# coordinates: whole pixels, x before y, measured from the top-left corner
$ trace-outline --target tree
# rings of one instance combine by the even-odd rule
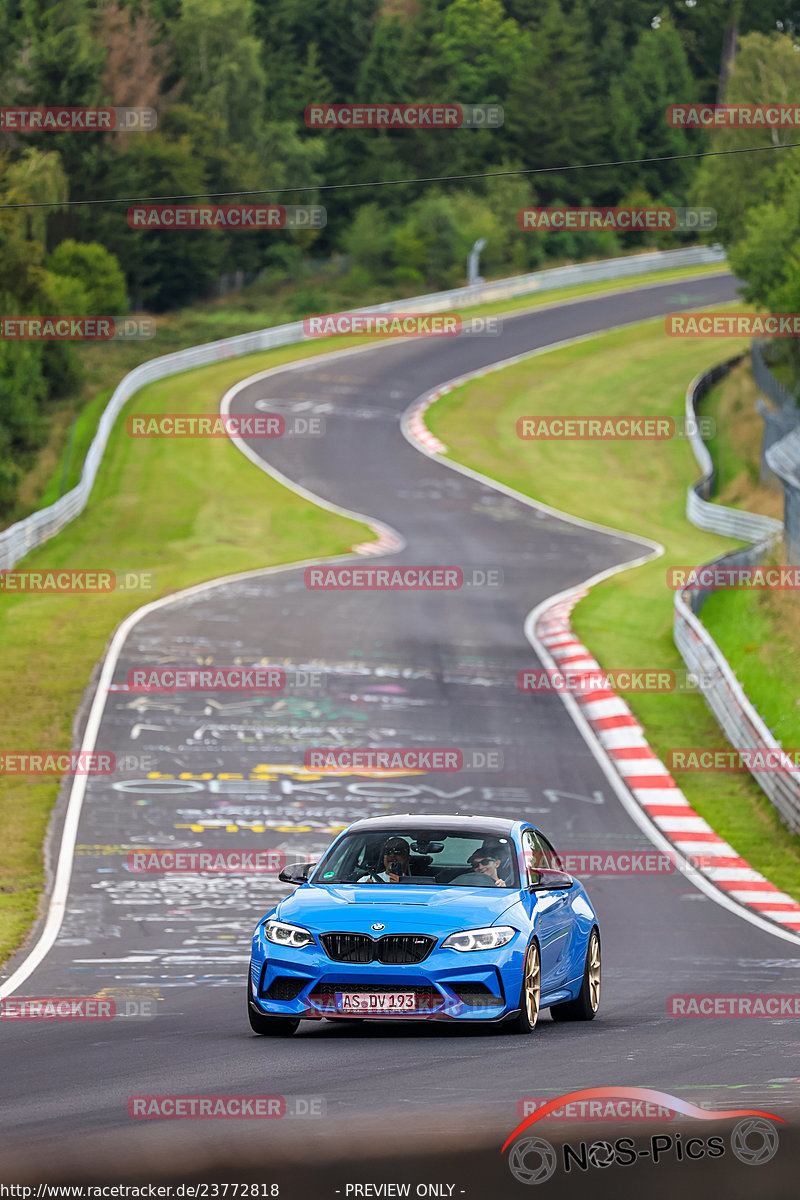
[[[800,7],[795,0],[705,0],[701,3],[687,5],[684,0],[665,0],[663,7],[667,10],[680,35],[698,91],[698,98],[706,102],[721,101],[723,91],[727,102],[731,102],[725,84],[735,57],[737,40],[753,32],[769,35],[777,31],[789,32],[800,28]]]
[[[19,97],[19,102],[33,106],[64,107],[99,106],[103,103],[103,77],[105,50],[94,34],[91,10],[87,0],[70,0],[69,5],[60,0],[23,0],[22,20],[26,41],[26,50],[21,69],[24,91]],[[74,132],[25,134],[27,144],[42,150],[56,150],[61,156],[74,195],[80,195],[82,187],[90,191],[95,172],[94,156],[101,153],[102,144],[107,135],[102,131],[82,131],[79,135]]]
[[[353,83],[357,79],[361,63],[368,53],[373,26],[380,6],[379,0],[255,0],[257,30],[264,54],[264,62],[270,84],[270,95],[281,104],[286,79],[292,75],[306,58],[308,47],[313,42],[319,47],[320,63],[332,86],[335,99],[341,102],[352,96]],[[280,109],[281,115],[289,115],[285,109]],[[314,103],[311,96],[306,103]]]
[[[441,30],[434,35],[431,44],[431,58],[435,62],[439,80],[447,81],[440,99],[470,103],[484,103],[496,101],[505,93],[509,78],[514,79],[521,74],[526,64],[526,43],[516,22],[506,17],[500,0],[454,0],[445,10]]]
[[[265,72],[261,62],[260,46],[253,33],[253,0],[183,0],[180,18],[172,27],[176,60],[184,85],[182,99],[207,118],[213,115],[221,115],[227,140],[254,146],[258,144],[264,117]]]
[[[97,243],[81,243],[68,239],[59,244],[46,262],[48,270],[56,275],[76,280],[80,285],[85,295],[84,315],[122,315],[127,309],[125,277],[116,258],[103,246]]]
[[[550,168],[598,161],[604,130],[595,98],[589,49],[589,28],[585,9],[580,0],[574,5],[568,21],[559,0],[543,0],[536,19],[526,29],[529,56],[523,73],[512,78],[506,114],[509,136],[519,157],[529,167]],[[560,172],[534,176],[535,186],[546,204],[557,192],[572,203],[596,186],[587,173]]]
[[[164,81],[170,64],[171,48],[146,4],[137,12],[125,7],[117,0],[113,0],[100,11],[100,35],[106,50],[103,89],[110,105],[124,107],[148,107],[162,110]],[[142,136],[141,133],[127,133],[120,131],[113,136],[117,145],[124,146],[129,138]]]
[[[45,406],[58,387],[75,383],[77,361],[73,348],[64,344],[0,340],[0,514],[6,515],[14,510],[17,487],[31,456],[46,435]],[[0,311],[7,315],[43,314],[57,310],[49,308],[48,274],[43,266],[45,221],[44,209],[4,209],[0,209]],[[7,154],[0,155],[0,204],[23,204],[51,198],[66,199],[66,182],[58,155],[25,148],[14,163]]]
[[[631,149],[636,147],[635,157],[671,157],[689,153],[696,148],[686,130],[669,126],[666,120],[666,110],[669,105],[684,102],[691,103],[696,98],[695,87],[680,39],[671,21],[665,18],[656,28],[645,30],[634,49],[629,68],[623,80],[622,95],[627,101],[627,107],[636,117],[636,141],[630,139],[628,128],[619,148],[619,158],[628,157]],[[671,161],[656,163],[644,163],[628,175],[629,183],[643,187],[654,197],[661,197],[668,193],[682,196],[686,191],[695,168],[693,160],[675,158]]]
[[[715,208],[718,214],[717,237],[731,247],[746,236],[752,211],[781,192],[785,178],[783,159],[796,156],[796,151],[790,149],[714,156],[704,160],[695,182],[693,193],[695,202]],[[790,35],[776,33],[769,36],[753,32],[742,39],[739,52],[730,75],[727,103],[765,104],[795,101],[800,92],[800,56]],[[736,150],[764,145],[778,147],[797,140],[797,130],[788,128],[760,130],[722,128],[713,130],[711,145],[714,150]]]

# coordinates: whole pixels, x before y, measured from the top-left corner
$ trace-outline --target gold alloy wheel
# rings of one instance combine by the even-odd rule
[[[524,987],[526,1014],[531,1028],[535,1028],[538,1020],[540,1004],[541,980],[541,973],[539,951],[536,943],[532,943],[528,950],[525,962],[524,977]]]
[[[597,1012],[599,1005],[601,981],[601,963],[599,939],[596,932],[592,932],[590,940],[588,958],[588,970],[589,1000],[592,1012]]]

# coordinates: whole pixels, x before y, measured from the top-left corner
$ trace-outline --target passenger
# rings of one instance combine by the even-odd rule
[[[500,856],[501,853],[493,848],[485,846],[475,851],[467,860],[473,871],[487,876],[495,887],[508,887],[507,883],[500,877],[498,873],[502,860]]]

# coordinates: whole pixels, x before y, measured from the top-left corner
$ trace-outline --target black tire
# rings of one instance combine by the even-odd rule
[[[593,1020],[599,1007],[601,966],[600,955],[600,942],[598,930],[593,928],[588,942],[582,986],[578,996],[572,1001],[550,1006],[550,1013],[553,1021],[586,1021]]]
[[[299,1026],[299,1018],[288,1018],[268,1016],[258,1011],[251,1001],[250,985],[250,977],[248,972],[247,989],[247,1013],[250,1026],[253,1032],[261,1036],[275,1036],[284,1037],[293,1035]]]
[[[501,1028],[503,1033],[531,1034],[537,1026],[540,1009],[541,987],[541,961],[538,943],[534,940],[528,946],[524,960],[518,1014],[502,1024]]]

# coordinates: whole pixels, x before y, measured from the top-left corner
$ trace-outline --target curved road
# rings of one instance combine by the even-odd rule
[[[132,1006],[154,1002],[156,1015],[96,1023],[0,1022],[4,1085],[0,1116],[7,1147],[80,1132],[130,1129],[127,1097],[144,1093],[272,1093],[325,1097],[328,1114],[358,1121],[377,1111],[396,1116],[414,1109],[433,1122],[441,1105],[478,1109],[486,1123],[508,1132],[516,1124],[518,1098],[605,1084],[648,1085],[707,1105],[794,1106],[796,1086],[782,1083],[799,1038],[789,1021],[670,1020],[665,998],[680,992],[785,992],[798,989],[800,948],[759,929],[710,900],[680,876],[587,879],[604,935],[604,990],[600,1018],[586,1026],[555,1025],[546,1015],[533,1038],[505,1038],[451,1027],[306,1023],[291,1041],[252,1038],[244,1020],[244,982],[251,928],[285,886],[255,877],[133,876],[125,867],[127,851],[145,846],[281,849],[291,859],[317,855],[336,829],[359,816],[392,811],[473,812],[534,818],[562,850],[647,848],[649,842],[623,809],[557,695],[520,695],[515,682],[519,669],[538,665],[522,631],[527,613],[547,596],[641,553],[641,545],[548,516],[424,457],[402,438],[399,417],[416,397],[451,377],[535,347],[680,309],[734,299],[734,280],[717,275],[574,302],[505,319],[502,337],[416,340],[279,371],[239,389],[231,411],[325,415],[326,436],[252,442],[251,450],[294,481],[333,503],[386,522],[406,540],[402,553],[358,560],[359,565],[441,564],[502,573],[503,586],[475,586],[447,593],[310,591],[300,569],[279,570],[200,590],[147,614],[129,633],[116,666],[96,740],[99,750],[151,756],[156,780],[135,769],[88,782],[66,914],[56,945],[15,994],[88,996],[104,990]],[[318,781],[294,770],[308,745],[442,745],[503,752],[504,768],[376,781],[352,776]],[[284,697],[199,694],[134,696],[124,686],[131,667],[262,661],[286,662],[291,686]],[[317,672],[316,687],[294,676],[295,668]]]

